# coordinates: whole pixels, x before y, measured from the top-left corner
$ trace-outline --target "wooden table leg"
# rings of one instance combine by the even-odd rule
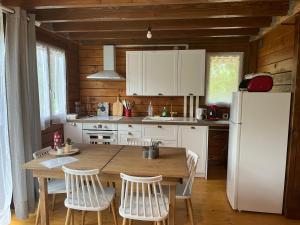
[[[40,211],[41,221],[41,225],[49,225],[49,218],[48,201],[48,191],[47,178],[41,178],[40,176],[39,180],[40,194]]]
[[[169,202],[170,200],[169,209],[169,219],[168,221],[169,225],[175,225],[175,211],[176,195],[176,185],[169,185]]]

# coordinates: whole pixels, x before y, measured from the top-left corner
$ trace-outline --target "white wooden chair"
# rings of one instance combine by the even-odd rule
[[[189,178],[185,181],[182,183],[178,183],[176,186],[176,199],[184,199],[186,202],[188,213],[190,219],[191,225],[194,225],[193,214],[192,204],[191,200],[192,188],[196,171],[197,164],[198,162],[198,158],[199,158],[197,154],[190,150],[188,150],[187,153],[187,161],[189,173]]]
[[[127,145],[134,146],[151,146],[152,142],[152,139],[150,138],[127,138]]]
[[[161,184],[162,176],[152,177],[135,177],[124,174],[120,174],[122,180],[121,199],[121,204],[119,208],[119,213],[123,218],[123,225],[126,225],[126,219],[129,219],[129,223],[131,223],[131,220],[150,221],[156,222],[161,225],[161,223],[165,224],[169,211],[169,202],[168,197],[163,194]]]
[[[64,202],[66,207],[68,208],[65,225],[70,225],[71,214],[73,218],[74,210],[78,210],[82,211],[82,224],[84,224],[85,212],[88,211],[92,211],[97,212],[98,220],[98,225],[102,225],[101,211],[107,209],[111,206],[114,221],[115,225],[117,225],[117,218],[114,199],[115,197],[115,189],[112,187],[103,187],[100,180],[98,175],[99,171],[98,169],[90,170],[73,170],[68,168],[64,166],[63,170],[65,174],[65,178],[67,193],[67,197]]]
[[[48,182],[48,194],[52,195],[53,196],[52,201],[52,211],[54,210],[56,194],[61,194],[66,193],[65,181],[64,180],[56,179],[49,179]],[[51,146],[47,147],[34,153],[33,154],[33,158],[36,159],[40,158],[44,156],[49,155],[49,151],[51,150]],[[36,220],[35,225],[39,224],[40,220],[40,202],[39,200],[36,215]]]

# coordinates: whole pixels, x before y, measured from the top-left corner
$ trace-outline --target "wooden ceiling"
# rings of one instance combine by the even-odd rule
[[[43,26],[74,40],[83,41],[97,41],[104,44],[175,43],[193,43],[207,41],[248,41],[250,36],[258,35],[260,28],[271,26],[272,16],[283,16],[287,14],[289,7],[289,0],[58,0],[2,0],[2,4],[9,6],[20,6],[32,13],[36,14],[36,20],[41,22]],[[146,32],[149,25],[152,29],[153,38],[149,40],[146,37]]]

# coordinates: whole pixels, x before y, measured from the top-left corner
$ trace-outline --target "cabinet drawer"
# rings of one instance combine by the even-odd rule
[[[157,139],[153,139],[153,141],[159,141],[161,142],[159,146],[162,147],[177,147],[177,140],[169,140]]]
[[[118,144],[121,145],[127,145],[127,138],[141,138],[141,132],[137,131],[119,131],[118,134]]]
[[[175,125],[143,125],[143,137],[146,138],[158,139],[165,140],[173,140],[177,142],[177,131],[178,127]]]
[[[83,129],[91,130],[96,129],[114,130],[117,130],[117,124],[111,123],[83,123]]]
[[[137,131],[141,132],[142,128],[142,125],[140,124],[118,124],[118,130],[121,131]]]

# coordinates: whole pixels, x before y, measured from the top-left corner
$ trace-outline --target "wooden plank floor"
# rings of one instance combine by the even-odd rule
[[[241,213],[233,211],[228,203],[225,190],[225,171],[223,168],[219,168],[210,173],[210,180],[199,179],[195,179],[193,191],[193,202],[195,222],[196,220],[198,225],[241,225],[292,225],[296,224],[300,225],[300,221],[292,220],[287,220],[284,216],[256,213],[249,213],[243,212]],[[54,212],[50,214],[50,219],[51,225],[63,225],[65,219],[66,211],[63,205],[64,195],[58,197]],[[184,202],[182,201],[177,201],[176,214],[176,225],[189,225]],[[35,220],[35,215],[31,215],[29,219],[25,221],[17,220],[13,214],[11,225],[33,225]],[[91,212],[86,215],[86,225],[97,225],[96,213]],[[103,225],[113,225],[112,215],[107,211],[103,211]],[[80,213],[75,214],[75,224],[80,225]],[[132,224],[135,225],[139,224],[144,225],[151,224],[153,223],[145,223],[137,221]],[[119,218],[119,224],[121,224],[121,218]]]

